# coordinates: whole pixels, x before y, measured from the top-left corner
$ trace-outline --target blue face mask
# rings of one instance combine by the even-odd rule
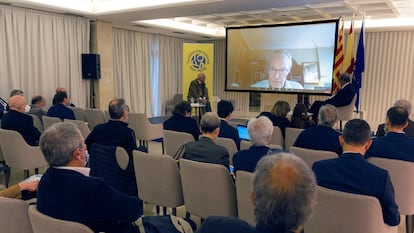
[[[81,161],[85,162],[84,163],[83,167],[84,166],[85,168],[88,164],[90,155],[89,154],[87,150],[85,150],[85,157],[86,159]]]

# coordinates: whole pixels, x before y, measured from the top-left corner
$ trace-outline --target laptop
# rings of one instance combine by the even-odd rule
[[[248,133],[247,126],[243,125],[237,125],[237,129],[239,134],[239,138],[242,140],[250,141],[250,138]]]

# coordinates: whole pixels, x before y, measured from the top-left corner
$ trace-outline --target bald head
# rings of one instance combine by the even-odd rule
[[[61,92],[66,92],[65,88],[63,87],[57,87],[56,89],[56,93]]]
[[[206,77],[204,73],[198,73],[197,78],[200,83],[204,83],[206,79]]]
[[[25,112],[26,101],[24,97],[24,96],[19,95],[15,95],[15,96],[10,97],[9,102],[9,108],[13,110],[21,112]]]

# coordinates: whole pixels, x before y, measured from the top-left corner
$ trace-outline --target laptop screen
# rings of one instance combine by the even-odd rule
[[[239,138],[242,140],[246,140],[249,141],[250,139],[247,128],[247,126],[242,125],[238,125],[237,128],[239,134]]]

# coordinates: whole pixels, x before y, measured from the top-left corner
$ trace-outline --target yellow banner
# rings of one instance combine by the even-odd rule
[[[213,85],[214,63],[214,44],[192,43],[184,43],[183,46],[183,99],[187,101],[187,97],[191,81],[195,80],[199,73],[204,73],[206,78],[205,83],[208,90],[208,96],[211,102],[213,95]]]

